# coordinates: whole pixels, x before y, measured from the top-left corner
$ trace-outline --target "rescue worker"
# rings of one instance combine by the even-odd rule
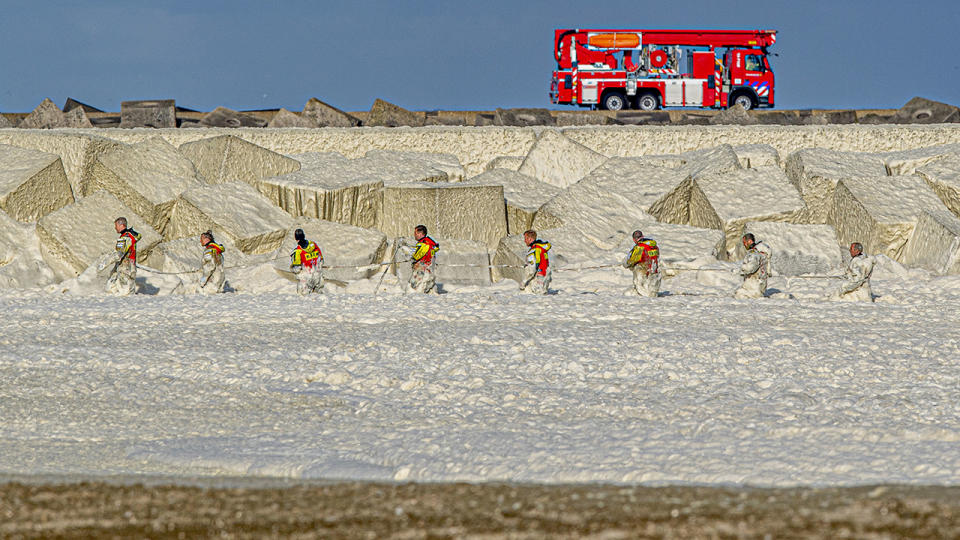
[[[624,268],[632,270],[634,289],[638,295],[648,297],[657,297],[661,286],[661,276],[659,266],[659,252],[656,240],[644,237],[642,231],[636,230],[631,234],[635,245],[627,255],[622,264]]]
[[[552,270],[549,264],[548,252],[551,248],[550,243],[537,238],[537,232],[533,230],[526,230],[523,235],[525,244],[529,247],[526,257],[523,280],[520,286],[520,290],[526,290],[529,286],[529,291],[534,294],[547,294],[552,277]]]
[[[739,272],[743,279],[743,284],[734,292],[734,298],[761,298],[765,296],[770,269],[771,250],[765,243],[756,241],[753,233],[745,233],[742,238],[742,242],[747,251],[746,255],[741,264]]]
[[[201,262],[201,274],[199,280],[199,292],[202,294],[213,294],[223,292],[225,281],[225,275],[223,265],[224,260],[223,256],[224,250],[223,246],[215,242],[212,231],[208,230],[200,235],[200,243],[204,250]]]
[[[414,230],[414,238],[417,242],[415,246],[405,246],[405,239],[401,238],[401,245],[412,259],[412,271],[408,286],[414,291],[425,293],[437,293],[435,276],[436,254],[439,249],[439,244],[428,236],[427,226],[417,225]]]
[[[844,276],[844,280],[834,295],[837,299],[874,302],[870,281],[875,262],[873,258],[864,254],[862,244],[858,242],[850,244],[849,251],[851,258]]]
[[[303,229],[296,229],[294,235],[297,244],[291,255],[291,261],[290,268],[298,277],[297,293],[301,295],[312,293],[323,293],[324,281],[322,270],[323,258],[321,250],[314,242],[306,240]]]
[[[124,296],[136,293],[136,276],[137,272],[136,245],[142,236],[131,228],[127,228],[127,221],[125,217],[118,217],[115,221],[115,230],[120,235],[115,244],[115,251],[116,259],[107,262],[107,264],[114,263],[106,285],[107,292],[120,296]]]

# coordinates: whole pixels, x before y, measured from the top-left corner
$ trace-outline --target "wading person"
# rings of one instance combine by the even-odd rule
[[[127,228],[127,221],[125,217],[118,217],[115,221],[115,229],[119,236],[115,245],[115,251],[116,259],[108,263],[113,265],[111,272],[106,284],[106,290],[113,294],[123,296],[136,293],[137,260],[136,255],[136,245],[142,236],[131,228]]]
[[[849,248],[851,259],[845,273],[844,280],[834,295],[836,299],[873,302],[873,298],[870,280],[875,262],[873,258],[864,254],[862,244],[854,241]]]
[[[743,279],[741,286],[734,292],[734,298],[761,298],[765,296],[770,269],[771,250],[765,243],[756,241],[752,233],[743,234],[742,242],[747,251],[739,269],[739,273]]]
[[[294,235],[297,244],[291,255],[290,269],[298,278],[297,292],[301,295],[323,292],[324,282],[322,270],[323,257],[320,249],[314,242],[306,240],[303,229],[296,229]]]
[[[417,243],[411,247],[401,243],[407,253],[411,257],[412,271],[408,286],[414,291],[425,293],[437,293],[435,276],[436,254],[439,249],[439,244],[428,236],[427,226],[417,225],[414,230],[414,238]],[[402,238],[400,242],[406,242]]]
[[[212,231],[208,230],[200,235],[200,242],[204,249],[201,261],[201,274],[199,280],[199,292],[202,294],[213,294],[223,292],[225,281],[225,275],[223,266],[224,260],[223,254],[225,250],[223,246],[215,242]]]
[[[624,268],[630,269],[633,274],[633,283],[634,289],[638,295],[648,297],[657,297],[661,286],[661,276],[659,266],[659,250],[655,240],[644,237],[642,231],[637,230],[631,235],[635,245],[627,255],[622,264]]]
[[[524,274],[520,289],[529,291],[534,294],[547,294],[549,286],[552,280],[552,270],[550,266],[548,253],[551,247],[549,243],[537,238],[537,231],[527,229],[524,233],[524,241],[528,248],[524,268]]]

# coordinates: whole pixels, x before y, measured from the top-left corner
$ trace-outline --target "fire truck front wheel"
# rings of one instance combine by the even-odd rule
[[[750,110],[756,107],[757,105],[753,97],[749,93],[745,92],[739,92],[734,95],[729,102],[729,107],[733,107],[739,104],[746,110]]]
[[[607,110],[619,111],[625,109],[627,106],[626,96],[622,92],[616,91],[607,91],[604,95],[601,101],[601,108]]]
[[[636,108],[640,110],[648,111],[652,111],[659,108],[659,99],[655,94],[647,92],[636,97]]]

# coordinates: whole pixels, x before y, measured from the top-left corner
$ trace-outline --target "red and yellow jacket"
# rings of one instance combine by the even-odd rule
[[[298,245],[291,254],[291,267],[302,266],[309,269],[314,267],[318,262],[322,264],[323,258],[320,248],[310,240],[305,248]]]
[[[424,267],[429,267],[431,264],[436,253],[439,249],[439,244],[428,236],[424,236],[416,245],[412,257],[414,266],[418,264]]]
[[[116,244],[116,251],[119,253],[126,253],[125,257],[135,263],[136,261],[136,243],[141,237],[141,235],[131,228],[126,228],[121,232]]]
[[[548,252],[552,246],[548,242],[537,239],[529,245],[529,250],[527,256],[527,263],[535,265],[536,275],[545,276],[549,266],[549,259]]]
[[[659,249],[655,240],[647,238],[642,238],[634,247],[630,253],[627,266],[632,267],[638,265],[648,274],[659,273]]]
[[[211,241],[205,246],[204,255],[210,255],[215,264],[218,265],[222,264],[223,258],[224,247],[216,242]]]

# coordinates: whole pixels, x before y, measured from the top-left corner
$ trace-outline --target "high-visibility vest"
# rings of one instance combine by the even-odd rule
[[[323,261],[322,253],[320,249],[314,242],[310,241],[306,248],[301,247],[298,245],[292,253],[291,256],[292,259],[291,266],[303,265],[306,268],[313,268],[318,262],[322,263]]]
[[[121,232],[116,244],[116,252],[122,252],[126,251],[126,257],[135,263],[136,261],[136,243],[141,237],[141,235],[131,228],[126,228]],[[126,245],[129,240],[129,246]]]
[[[530,244],[528,254],[528,261],[535,265],[537,275],[545,276],[549,265],[549,259],[548,252],[552,246],[547,242],[538,239]]]
[[[642,238],[632,250],[629,261],[631,266],[639,264],[650,274],[659,272],[659,252],[657,244],[655,240],[647,238]]]
[[[211,241],[205,247],[204,255],[210,254],[216,265],[222,264],[222,255],[224,251],[224,247],[221,245]]]
[[[421,240],[418,241],[412,256],[414,263],[419,263],[424,266],[429,266],[432,262],[434,255],[439,249],[439,244],[428,236],[424,236]]]

